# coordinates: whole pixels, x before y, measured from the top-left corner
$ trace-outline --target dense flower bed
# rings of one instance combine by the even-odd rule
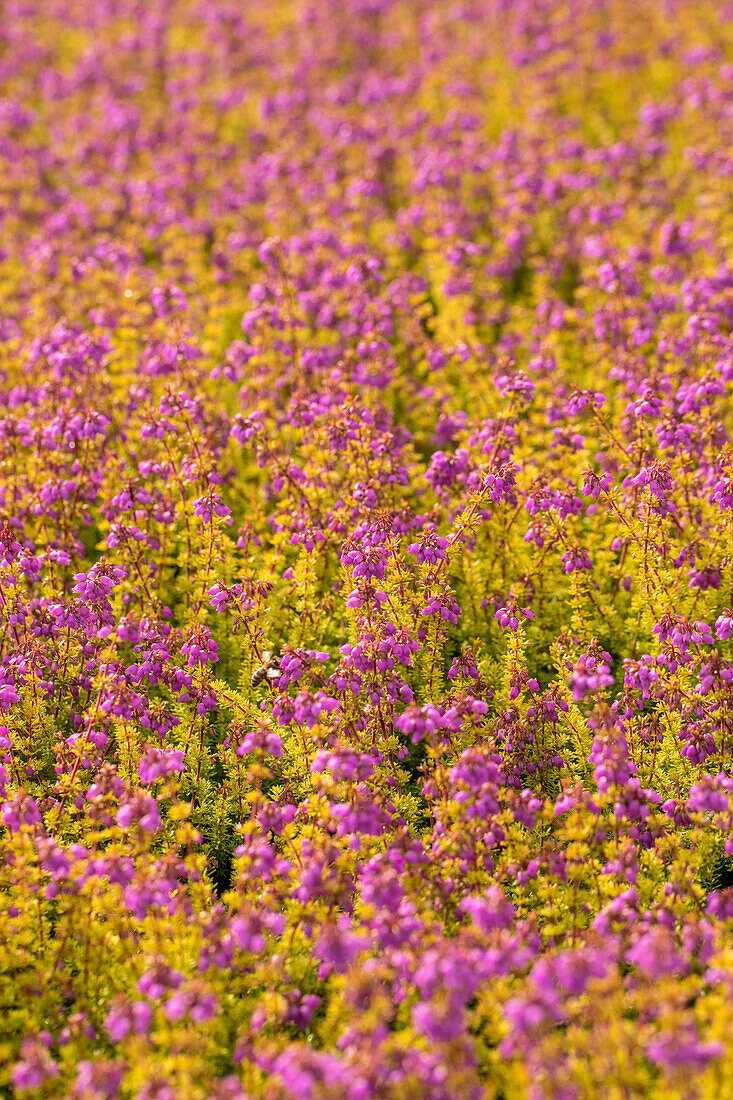
[[[733,6],[707,0],[5,0],[0,19],[0,1067],[0,1094],[81,1100],[490,1100],[733,1096],[733,333]]]

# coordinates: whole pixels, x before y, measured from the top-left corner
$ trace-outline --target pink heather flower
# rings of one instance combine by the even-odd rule
[[[115,817],[117,824],[123,829],[129,829],[133,824],[137,824],[146,832],[154,833],[160,828],[161,822],[159,810],[156,802],[151,796],[140,793],[128,798],[119,809]]]
[[[169,1020],[174,1022],[186,1017],[194,1024],[204,1023],[215,1016],[218,1008],[218,1001],[214,994],[193,989],[179,989],[171,995],[165,1005],[165,1013]]]
[[[446,558],[446,549],[449,544],[446,538],[437,536],[434,532],[426,532],[418,542],[411,543],[407,548],[410,553],[417,556],[418,563],[435,564]]]
[[[539,692],[539,682],[534,678],[529,676],[527,670],[523,669],[522,670],[513,672],[510,681],[510,700],[514,702],[521,694],[523,689],[526,688],[533,692]]]
[[[503,1004],[503,1012],[510,1025],[511,1032],[500,1048],[500,1052],[505,1055],[510,1055],[515,1049],[513,1040],[516,1036],[529,1035],[541,1027],[549,1020],[555,1022],[555,1014],[557,1010],[554,1005],[550,1008],[539,993],[531,997],[511,997]]]
[[[279,735],[267,727],[263,725],[247,733],[237,747],[237,755],[241,757],[257,751],[279,758],[283,755],[283,742]]]
[[[296,1100],[315,1100],[329,1091],[344,1094],[344,1090],[353,1075],[335,1054],[317,1051],[308,1046],[301,1047],[294,1045],[287,1048],[275,1057],[268,1068],[280,1078],[287,1095],[292,1096]]]
[[[139,991],[145,996],[152,1000],[160,1000],[168,991],[178,989],[184,980],[183,974],[173,969],[160,959],[154,965],[147,970],[138,981],[137,986]]]
[[[151,1075],[141,1089],[134,1095],[134,1100],[177,1100],[177,1095],[166,1078],[156,1075]]]
[[[413,664],[412,654],[418,652],[420,648],[420,644],[405,631],[399,631],[395,630],[394,633],[390,633],[384,644],[385,648],[388,649],[390,656],[392,656],[402,664],[408,667]]]
[[[594,739],[589,762],[595,765],[594,776],[599,792],[605,793],[612,784],[625,785],[636,772],[636,766],[628,757],[628,744],[625,734],[620,730],[612,728],[598,733]]]
[[[153,1017],[153,1010],[151,1005],[143,1001],[128,1001],[124,998],[120,998],[114,1004],[105,1018],[104,1028],[111,1042],[116,1043],[120,1042],[130,1034],[142,1035],[148,1033]]]
[[[153,782],[158,778],[180,773],[184,770],[185,762],[185,753],[179,749],[164,750],[154,746],[149,746],[145,751],[139,762],[138,771],[141,783],[145,784]]]
[[[733,794],[733,782],[722,776],[715,778],[706,775],[701,782],[692,785],[686,804],[689,811],[693,813],[725,813],[731,807],[731,794]]]
[[[584,475],[582,487],[583,495],[590,496],[597,501],[601,495],[607,493],[613,482],[613,477],[608,473],[603,473],[599,475],[589,469]]]
[[[239,1079],[233,1074],[227,1076],[211,1085],[213,1091],[207,1096],[206,1100],[248,1100],[248,1096],[243,1089]],[[235,1061],[237,1060],[235,1053]]]
[[[614,680],[607,662],[611,660],[610,654],[604,652],[601,659],[595,656],[589,656],[581,657],[575,665],[571,674],[571,688],[574,700],[577,704],[589,693],[595,693],[613,685]]]
[[[369,582],[361,582],[356,588],[349,593],[346,602],[346,606],[350,608],[357,609],[370,604],[378,605],[387,602],[388,598],[386,593],[376,587]]]
[[[141,426],[140,435],[142,440],[154,438],[162,442],[170,432],[176,432],[176,425],[168,418],[152,414],[146,422]]]
[[[20,697],[17,691],[15,679],[10,672],[2,672],[0,675],[0,710],[4,712],[10,711],[16,704],[20,702]]]
[[[648,978],[655,980],[665,975],[677,975],[689,971],[689,963],[682,955],[671,934],[667,928],[658,927],[640,936],[632,947],[626,954],[626,959]]]
[[[440,712],[431,704],[420,706],[412,703],[402,714],[394,719],[394,725],[402,734],[409,735],[412,743],[416,744],[439,729],[445,728],[445,721]]]
[[[494,383],[503,397],[514,395],[518,396],[525,402],[530,402],[533,398],[536,391],[536,385],[524,371],[509,371],[494,375]]]
[[[678,615],[666,614],[655,625],[652,631],[659,636],[660,642],[670,641],[672,645],[678,649],[681,654],[686,654],[691,644],[699,645],[703,644],[710,645],[714,644],[714,638],[710,627],[704,621],[696,620],[691,624],[683,617]]]
[[[572,417],[576,416],[588,406],[592,408],[599,409],[606,403],[607,399],[605,395],[600,392],[591,390],[577,390],[567,399],[566,408],[568,415]]]
[[[643,467],[635,477],[631,478],[629,483],[636,487],[647,487],[651,494],[662,500],[673,490],[673,484],[668,463],[655,463],[648,467]]]
[[[612,965],[611,958],[605,950],[595,947],[590,949],[570,950],[561,951],[557,954],[539,959],[535,962],[531,973],[532,983],[547,1004],[557,1003],[558,993],[575,997],[582,995],[592,979],[606,977]]]
[[[647,1043],[646,1049],[648,1057],[654,1062],[668,1070],[685,1069],[689,1072],[700,1071],[706,1067],[711,1060],[722,1055],[724,1051],[722,1044],[716,1041],[702,1042],[692,1029],[687,1028],[680,1031],[663,1031]]]
[[[570,574],[577,571],[592,571],[592,562],[586,551],[581,547],[576,547],[564,553],[561,559],[564,565],[566,574]]]
[[[489,887],[482,896],[466,896],[460,903],[459,908],[469,916],[475,925],[485,933],[510,927],[514,920],[515,914],[515,907],[504,894],[500,887]]]
[[[303,1032],[310,1023],[315,1013],[322,1002],[322,998],[318,995],[314,994],[301,995],[298,990],[292,990],[285,994],[289,1003],[284,1018],[284,1022],[292,1024]]]
[[[74,575],[75,584],[73,590],[74,594],[84,601],[93,602],[107,599],[117,584],[125,577],[126,573],[123,568],[109,564],[97,563],[86,573],[78,573]]]
[[[122,1062],[115,1062],[108,1060],[93,1061],[85,1059],[78,1063],[74,1094],[81,1098],[92,1097],[96,1100],[112,1100],[119,1095],[119,1091],[127,1066]]]
[[[350,540],[341,548],[341,562],[350,568],[354,576],[369,581],[374,578],[383,579],[385,575],[388,558],[387,550],[379,544],[371,545],[364,540],[361,545]]]
[[[224,503],[220,496],[211,490],[206,495],[196,499],[192,502],[194,514],[201,517],[207,523],[211,522],[214,516],[222,518],[227,518],[231,516],[231,510]]]
[[[279,658],[279,674],[277,680],[277,685],[282,691],[291,683],[299,680],[304,676],[308,669],[318,664],[322,664],[330,660],[330,655],[323,651],[308,650],[301,648],[286,648]]]
[[[41,820],[41,813],[35,800],[28,795],[20,792],[11,800],[6,802],[2,805],[2,814],[3,824],[12,831],[16,831],[24,825],[31,826],[38,824]]]
[[[157,286],[152,289],[150,299],[158,318],[164,318],[173,312],[185,312],[189,309],[185,293],[178,287],[174,285],[166,287]]]
[[[484,490],[488,492],[489,498],[493,503],[501,503],[516,504],[516,467],[510,463],[501,466],[497,469],[485,475],[483,484]]]
[[[323,929],[319,938],[314,946],[314,954],[321,962],[318,975],[323,979],[331,972],[343,973],[349,968],[362,951],[368,949],[369,941],[367,936],[356,934],[352,928],[352,923],[348,916],[343,916],[334,924],[327,924]]]
[[[733,636],[733,613],[730,609],[726,608],[716,621],[715,626],[715,630],[717,637],[721,640],[727,640]]]
[[[244,445],[248,443],[264,430],[261,422],[265,416],[260,410],[256,410],[246,416],[239,414],[235,416],[234,421],[230,430],[230,436],[242,445]]]
[[[11,1074],[11,1080],[14,1087],[19,1090],[35,1091],[41,1087],[45,1082],[59,1074],[59,1066],[48,1053],[47,1044],[39,1039],[25,1039],[21,1046],[21,1060],[14,1065]]]
[[[449,1042],[458,1038],[465,1029],[465,1016],[462,1005],[454,1003],[449,997],[446,1002],[438,1004],[430,1002],[420,1002],[412,1008],[412,1018],[415,1025],[430,1041],[437,1043]]]
[[[264,910],[259,912],[253,911],[245,911],[233,917],[229,924],[229,929],[234,941],[240,950],[257,955],[264,951],[266,944],[265,934],[275,937],[281,936],[284,928],[284,922],[282,914]],[[275,850],[261,841],[257,847],[257,851],[247,853],[257,857],[263,862],[259,870],[264,870],[266,875],[273,865]],[[235,854],[244,854],[238,849]]]
[[[453,660],[448,673],[448,680],[456,679],[459,675],[471,679],[480,680],[480,672],[474,656],[470,653],[464,651],[461,655]]]
[[[733,479],[727,475],[720,475],[713,481],[710,496],[711,503],[716,503],[721,511],[733,509]]]
[[[437,491],[451,487],[455,484],[465,482],[473,464],[467,451],[460,447],[455,453],[449,454],[442,451],[435,451],[431,457],[430,466],[425,475],[426,479],[433,487]]]
[[[421,616],[427,616],[438,615],[441,619],[454,625],[458,624],[458,619],[461,612],[458,604],[454,597],[446,593],[434,596],[421,611]]]
[[[364,780],[374,773],[376,761],[374,757],[368,753],[360,752],[347,745],[342,748],[335,748],[331,751],[321,750],[317,753],[311,766],[311,773],[316,774],[326,771],[330,772],[334,779],[357,780]]]
[[[210,606],[218,613],[224,612],[228,607],[235,606],[238,600],[242,598],[243,586],[237,582],[229,587],[220,582],[216,582],[213,586],[209,588],[207,593],[210,598]]]
[[[507,628],[514,632],[518,631],[519,621],[519,616],[527,620],[534,619],[534,615],[530,608],[518,608],[515,602],[510,602],[510,604],[501,608],[495,613],[494,618],[503,629]]]
[[[339,700],[330,698],[320,691],[314,694],[309,692],[299,692],[293,703],[293,720],[311,729],[319,720],[321,715],[330,713],[338,709],[341,705]]]
[[[107,544],[108,548],[113,549],[121,545],[125,545],[131,543],[143,543],[147,542],[145,533],[133,525],[129,525],[121,523],[112,523],[107,538]],[[77,576],[83,576],[82,573]]]
[[[23,546],[5,522],[0,530],[0,563],[7,565],[11,565],[16,560],[23,550]],[[49,551],[49,557],[54,560],[52,556],[62,554],[65,561],[58,564],[69,564],[71,559],[68,554],[58,551],[52,551]]]
[[[198,624],[191,627],[181,648],[181,655],[187,657],[187,667],[192,668],[199,666],[204,666],[209,663],[216,664],[219,658],[218,646],[212,637],[208,627]]]

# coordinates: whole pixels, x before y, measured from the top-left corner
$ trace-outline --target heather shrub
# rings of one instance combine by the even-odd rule
[[[284,0],[270,6],[209,0],[7,0],[0,30],[0,406],[0,1094],[81,1100],[576,1100],[600,1096],[714,1100],[733,1091],[733,772],[733,286],[731,204],[733,9],[712,1]]]

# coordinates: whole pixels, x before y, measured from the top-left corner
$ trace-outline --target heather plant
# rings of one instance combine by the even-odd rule
[[[85,1100],[575,1100],[594,1097],[716,1100],[733,1092],[733,447],[733,188],[733,8],[712,0],[340,0],[282,0],[270,5],[209,0],[5,0],[0,34],[0,1095]]]

